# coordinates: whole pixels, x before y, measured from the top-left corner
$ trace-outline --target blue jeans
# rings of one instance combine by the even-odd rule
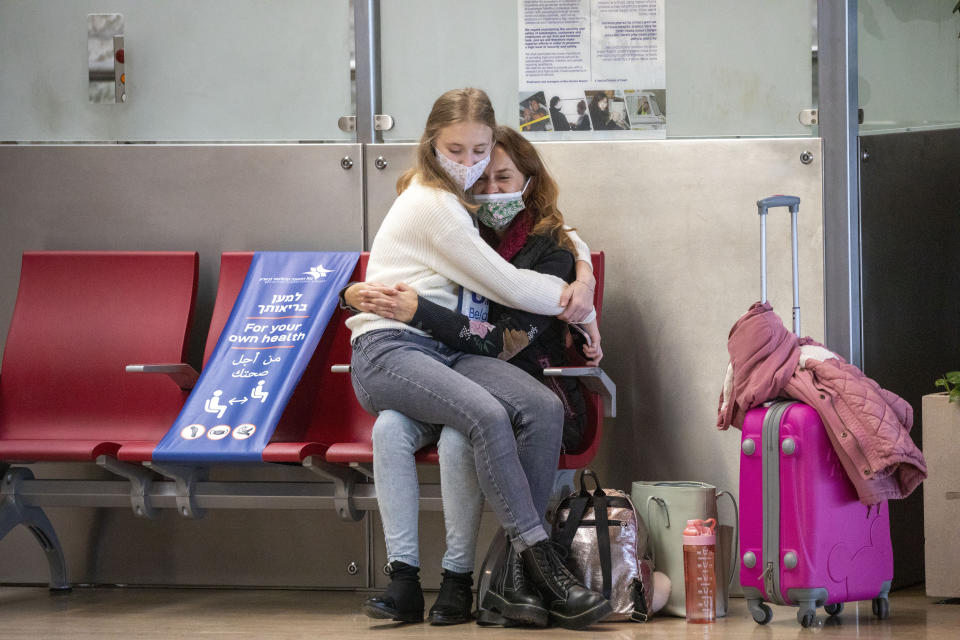
[[[475,566],[477,542],[483,507],[483,497],[477,476],[473,449],[468,439],[455,429],[420,423],[394,410],[385,410],[379,414],[373,428],[374,476],[391,480],[376,486],[387,551],[387,562],[399,561],[420,567],[418,531],[419,486],[414,457],[418,450],[432,444],[438,445],[446,547],[441,563],[443,569],[460,573],[471,572]],[[555,504],[571,493],[575,470],[557,470],[548,500],[538,495],[532,496],[540,514],[546,510],[538,508],[542,502]]]
[[[446,550],[441,563],[443,569],[460,573],[473,571],[475,562],[475,547],[483,506],[483,497],[478,480],[474,460],[474,453],[468,439],[454,429],[417,422],[394,410],[386,410],[379,414],[373,428],[374,478],[388,478],[389,482],[377,482],[376,488],[387,551],[387,562],[400,561],[419,567],[418,542],[419,488],[414,456],[420,448],[436,443],[439,451],[444,520],[446,533]]]
[[[548,537],[542,519],[558,460],[562,433],[563,409],[561,402],[549,389],[521,370],[503,361],[456,351],[431,338],[419,336],[403,330],[386,329],[363,334],[354,341],[351,375],[358,402],[374,415],[390,408],[423,423],[455,429],[467,438],[472,446],[479,485],[505,530],[522,550]],[[392,481],[378,483],[378,500],[410,504],[410,496],[419,497],[417,492],[404,489],[405,499],[391,494],[398,484],[392,475],[384,473]]]

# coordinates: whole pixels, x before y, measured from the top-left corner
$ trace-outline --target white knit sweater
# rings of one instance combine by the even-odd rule
[[[448,309],[456,309],[459,285],[505,306],[543,315],[559,315],[563,310],[558,303],[566,283],[559,278],[515,267],[505,260],[481,238],[470,214],[450,192],[425,186],[414,180],[392,205],[372,244],[365,280],[390,286],[402,281],[414,288],[423,297]],[[426,335],[406,324],[369,313],[358,313],[345,322],[352,332],[351,341],[370,331],[388,328],[400,328]],[[589,258],[589,250],[580,238],[576,238],[578,259]],[[588,321],[596,317],[592,311]]]

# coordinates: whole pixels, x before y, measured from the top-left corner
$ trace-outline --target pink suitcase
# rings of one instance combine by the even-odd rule
[[[772,611],[763,601],[800,607],[796,618],[803,627],[810,627],[816,620],[816,608],[822,605],[829,616],[839,614],[845,602],[873,599],[873,614],[884,620],[889,614],[888,595],[894,573],[887,502],[869,508],[861,503],[834,450],[817,411],[800,402],[778,401],[747,412],[742,429],[740,479],[740,579],[751,615],[761,625],[772,620]],[[787,206],[792,214],[794,279],[794,330],[799,336],[799,310],[796,221],[799,199],[786,195],[758,201],[762,228],[762,296],[766,300],[765,220],[768,208]]]

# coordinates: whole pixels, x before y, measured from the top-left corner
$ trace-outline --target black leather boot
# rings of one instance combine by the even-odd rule
[[[468,622],[473,618],[472,614],[473,596],[471,588],[473,583],[472,572],[460,573],[444,570],[442,573],[443,577],[437,599],[429,611],[429,624],[436,626],[462,624]]]
[[[557,625],[569,629],[581,629],[600,621],[613,611],[609,602],[599,594],[588,589],[578,582],[564,564],[565,551],[556,542],[544,540],[525,550],[521,554],[526,575],[537,588],[550,614],[551,621]]]
[[[507,544],[506,557],[499,574],[494,577],[482,603],[483,608],[501,616],[509,621],[542,627],[547,625],[549,614],[537,590],[525,577],[523,563],[512,544]],[[482,624],[489,625],[495,624],[500,621],[493,616],[485,616]]]
[[[362,608],[363,613],[369,617],[379,619],[390,619],[402,622],[423,622],[424,602],[423,593],[419,579],[419,567],[415,567],[399,561],[395,561],[390,564],[390,582],[383,593],[369,598],[364,604]]]

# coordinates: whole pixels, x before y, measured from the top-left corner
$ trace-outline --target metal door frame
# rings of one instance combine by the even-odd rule
[[[859,150],[857,0],[818,0],[818,118],[823,147],[823,176],[825,331],[826,344],[856,366],[863,368],[861,250]]]

